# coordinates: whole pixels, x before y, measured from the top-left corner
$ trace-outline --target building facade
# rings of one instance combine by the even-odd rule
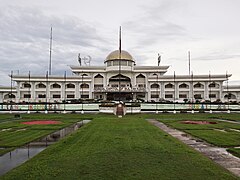
[[[122,50],[122,51],[117,50],[110,53],[106,58],[104,62],[104,66],[70,66],[74,76],[61,76],[45,75],[41,76],[25,75],[12,75],[12,81],[15,81],[17,85],[13,87],[0,87],[0,102],[8,102],[12,101],[17,102],[61,102],[65,100],[82,99],[95,99],[115,101],[135,101],[135,100],[160,102],[161,101],[170,101],[179,102],[188,101],[192,102],[201,101],[220,101],[224,102],[229,101],[240,102],[240,86],[223,86],[223,83],[231,76],[230,74],[212,75],[165,75],[169,67],[170,66],[137,66],[133,57],[126,51]]]

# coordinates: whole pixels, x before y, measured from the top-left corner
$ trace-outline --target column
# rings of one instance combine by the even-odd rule
[[[36,99],[35,95],[36,97],[35,93],[36,95],[35,90],[35,82],[32,82],[31,85],[31,102],[32,102]]]
[[[78,99],[80,98],[80,84],[81,83],[77,82],[75,84],[75,98]]]
[[[164,99],[165,99],[165,89],[164,82],[161,82],[161,98]]]
[[[224,100],[222,96],[223,88],[222,84],[224,83],[222,82],[218,83],[220,84],[219,91],[219,98],[222,102]]]
[[[205,88],[204,93],[204,99],[207,100],[209,99],[209,95],[208,82],[205,82],[205,86],[204,90]]]
[[[19,102],[20,100],[20,82],[17,82],[16,92],[17,90],[16,102]]]
[[[63,81],[61,84],[61,100],[64,100],[66,97],[66,91],[65,93],[66,87],[66,85]]]
[[[179,83],[177,82],[175,82],[175,100],[178,100],[179,98]]]

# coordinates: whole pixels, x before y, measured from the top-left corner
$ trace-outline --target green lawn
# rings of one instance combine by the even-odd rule
[[[240,148],[230,148],[228,149],[226,150],[235,156],[239,157],[240,159]]]
[[[120,119],[112,115],[100,115],[94,115],[93,121],[81,128],[76,132],[49,147],[41,153],[19,167],[6,174],[2,179],[238,179],[236,177],[224,169],[196,151],[163,132],[158,128],[149,123],[144,119],[158,117],[158,115],[127,115]],[[66,117],[68,115],[61,115]]]
[[[216,116],[220,116],[231,117],[232,120],[236,120],[239,118],[239,114],[225,114],[227,115],[221,114],[209,114],[193,115],[189,114],[185,115],[175,115],[171,114],[173,115],[161,115],[157,117],[158,120],[172,127],[180,130],[190,134],[206,141],[217,146],[225,147],[229,147],[240,146],[240,132],[237,131],[240,130],[240,124],[236,124],[227,122],[218,121],[216,120]],[[193,124],[185,124],[182,122],[187,120],[200,120],[213,122],[217,122],[217,124],[205,124],[201,125]]]
[[[43,137],[51,133],[70,125],[78,121],[80,121],[85,118],[81,116],[76,114],[70,114],[66,116],[65,116],[58,114],[48,114],[50,115],[42,114],[32,114],[30,115],[22,115],[21,114],[22,118],[18,120],[14,119],[14,115],[7,115],[8,119],[8,121],[0,121],[0,147],[5,147],[9,148],[14,147],[21,146],[25,144],[41,137]],[[29,125],[21,124],[21,122],[35,120],[57,120],[61,122],[61,124],[43,125]],[[7,152],[9,150],[5,149],[0,151],[0,154],[4,154],[2,153]],[[1,119],[7,118],[6,117],[6,115],[0,115],[0,120],[2,116],[5,117]]]

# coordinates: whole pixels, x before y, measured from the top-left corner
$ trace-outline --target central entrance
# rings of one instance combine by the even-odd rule
[[[133,94],[128,92],[119,92],[121,93],[117,92],[110,92],[108,93],[107,94],[107,100],[123,101],[126,101],[133,100]]]
[[[107,100],[125,101],[128,101],[133,99],[133,96],[131,92],[132,88],[131,79],[128,77],[121,74],[117,74],[119,75],[113,76],[109,79],[109,83],[108,87],[110,91],[110,92],[107,93]]]

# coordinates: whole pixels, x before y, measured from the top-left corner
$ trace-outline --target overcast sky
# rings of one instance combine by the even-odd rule
[[[8,76],[12,70],[14,73],[27,74],[29,70],[34,74],[44,75],[48,69],[49,59],[49,45],[50,27],[53,26],[53,49],[52,56],[53,68],[52,73],[58,75],[63,75],[66,69],[70,76],[71,72],[68,65],[78,65],[77,58],[78,52],[83,56],[90,55],[92,58],[91,65],[102,65],[107,55],[112,51],[118,49],[118,34],[119,26],[122,26],[122,49],[126,50],[135,58],[137,65],[157,65],[157,54],[160,53],[162,57],[161,65],[171,65],[167,74],[173,74],[173,70],[178,74],[188,74],[188,51],[191,51],[191,67],[194,74],[215,74],[225,74],[227,70],[232,75],[231,79],[232,83],[240,82],[240,0],[127,0],[33,0],[0,0],[0,85],[10,85],[10,80]]]

